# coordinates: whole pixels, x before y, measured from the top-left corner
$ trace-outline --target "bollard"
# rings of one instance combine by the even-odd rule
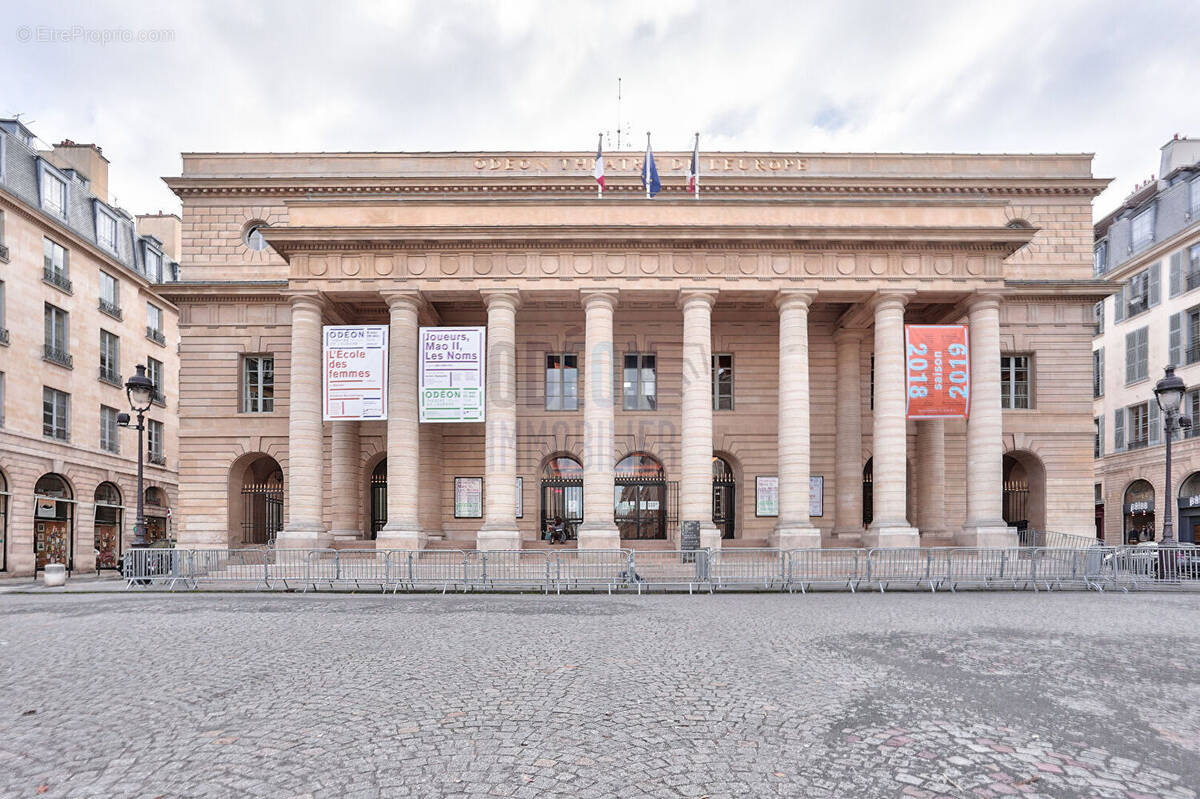
[[[65,565],[56,563],[50,563],[45,566],[43,572],[43,583],[45,587],[60,587],[65,585],[67,580],[67,574]]]

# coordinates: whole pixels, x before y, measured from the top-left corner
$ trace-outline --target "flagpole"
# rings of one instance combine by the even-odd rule
[[[695,132],[694,159],[694,199],[699,200],[699,195],[700,180],[699,173],[699,132]]]
[[[643,168],[643,175],[645,190],[645,197],[647,200],[651,199],[650,188],[651,181],[650,166],[650,134],[649,130],[647,133],[647,145]]]
[[[603,134],[602,132],[598,134],[598,159],[602,163],[603,156],[602,152]],[[603,186],[597,179],[597,193],[598,199],[603,199]]]

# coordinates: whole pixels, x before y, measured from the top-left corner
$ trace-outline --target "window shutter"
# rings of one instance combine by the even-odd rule
[[[1168,363],[1171,365],[1177,365],[1181,364],[1182,349],[1182,338],[1181,331],[1182,313],[1176,313],[1169,316],[1169,334]]]
[[[1153,307],[1160,303],[1161,297],[1160,276],[1161,278],[1161,262],[1157,262],[1149,268],[1149,284],[1148,293],[1149,297],[1147,307]]]
[[[1170,259],[1169,274],[1170,287],[1169,296],[1174,297],[1183,292],[1182,259],[1182,250],[1171,255]]]
[[[1099,453],[1102,458],[1105,454],[1104,445],[1104,437],[1105,427],[1102,415],[1098,420],[1098,426],[1097,433],[1099,445]]]
[[[1126,375],[1125,382],[1128,384],[1134,382],[1137,378],[1137,359],[1136,332],[1126,334],[1126,351],[1125,355],[1126,365]]]
[[[1125,286],[1123,283],[1118,289],[1113,298],[1114,302],[1114,323],[1120,322],[1124,320],[1126,314],[1125,293]]]
[[[1103,347],[1099,349],[1099,355],[1098,372],[1099,370],[1098,380],[1099,396],[1103,396],[1105,389],[1105,351]]]
[[[1124,419],[1124,408],[1118,408],[1114,410],[1114,452],[1118,452],[1124,450],[1125,446]]]
[[[1148,444],[1153,445],[1161,443],[1161,437],[1160,410],[1156,401],[1152,400],[1147,403],[1149,408],[1148,419]]]

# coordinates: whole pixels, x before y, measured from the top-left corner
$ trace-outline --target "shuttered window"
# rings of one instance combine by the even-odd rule
[[[1093,394],[1094,398],[1102,397],[1104,393],[1104,347],[1093,351]]]
[[[1148,327],[1144,327],[1126,334],[1126,385],[1147,379],[1148,375]]]

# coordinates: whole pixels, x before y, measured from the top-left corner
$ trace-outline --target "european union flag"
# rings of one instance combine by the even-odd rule
[[[647,148],[642,173],[642,180],[646,193],[646,198],[653,198],[661,189],[661,184],[650,144],[650,136],[648,132],[647,137]]]

